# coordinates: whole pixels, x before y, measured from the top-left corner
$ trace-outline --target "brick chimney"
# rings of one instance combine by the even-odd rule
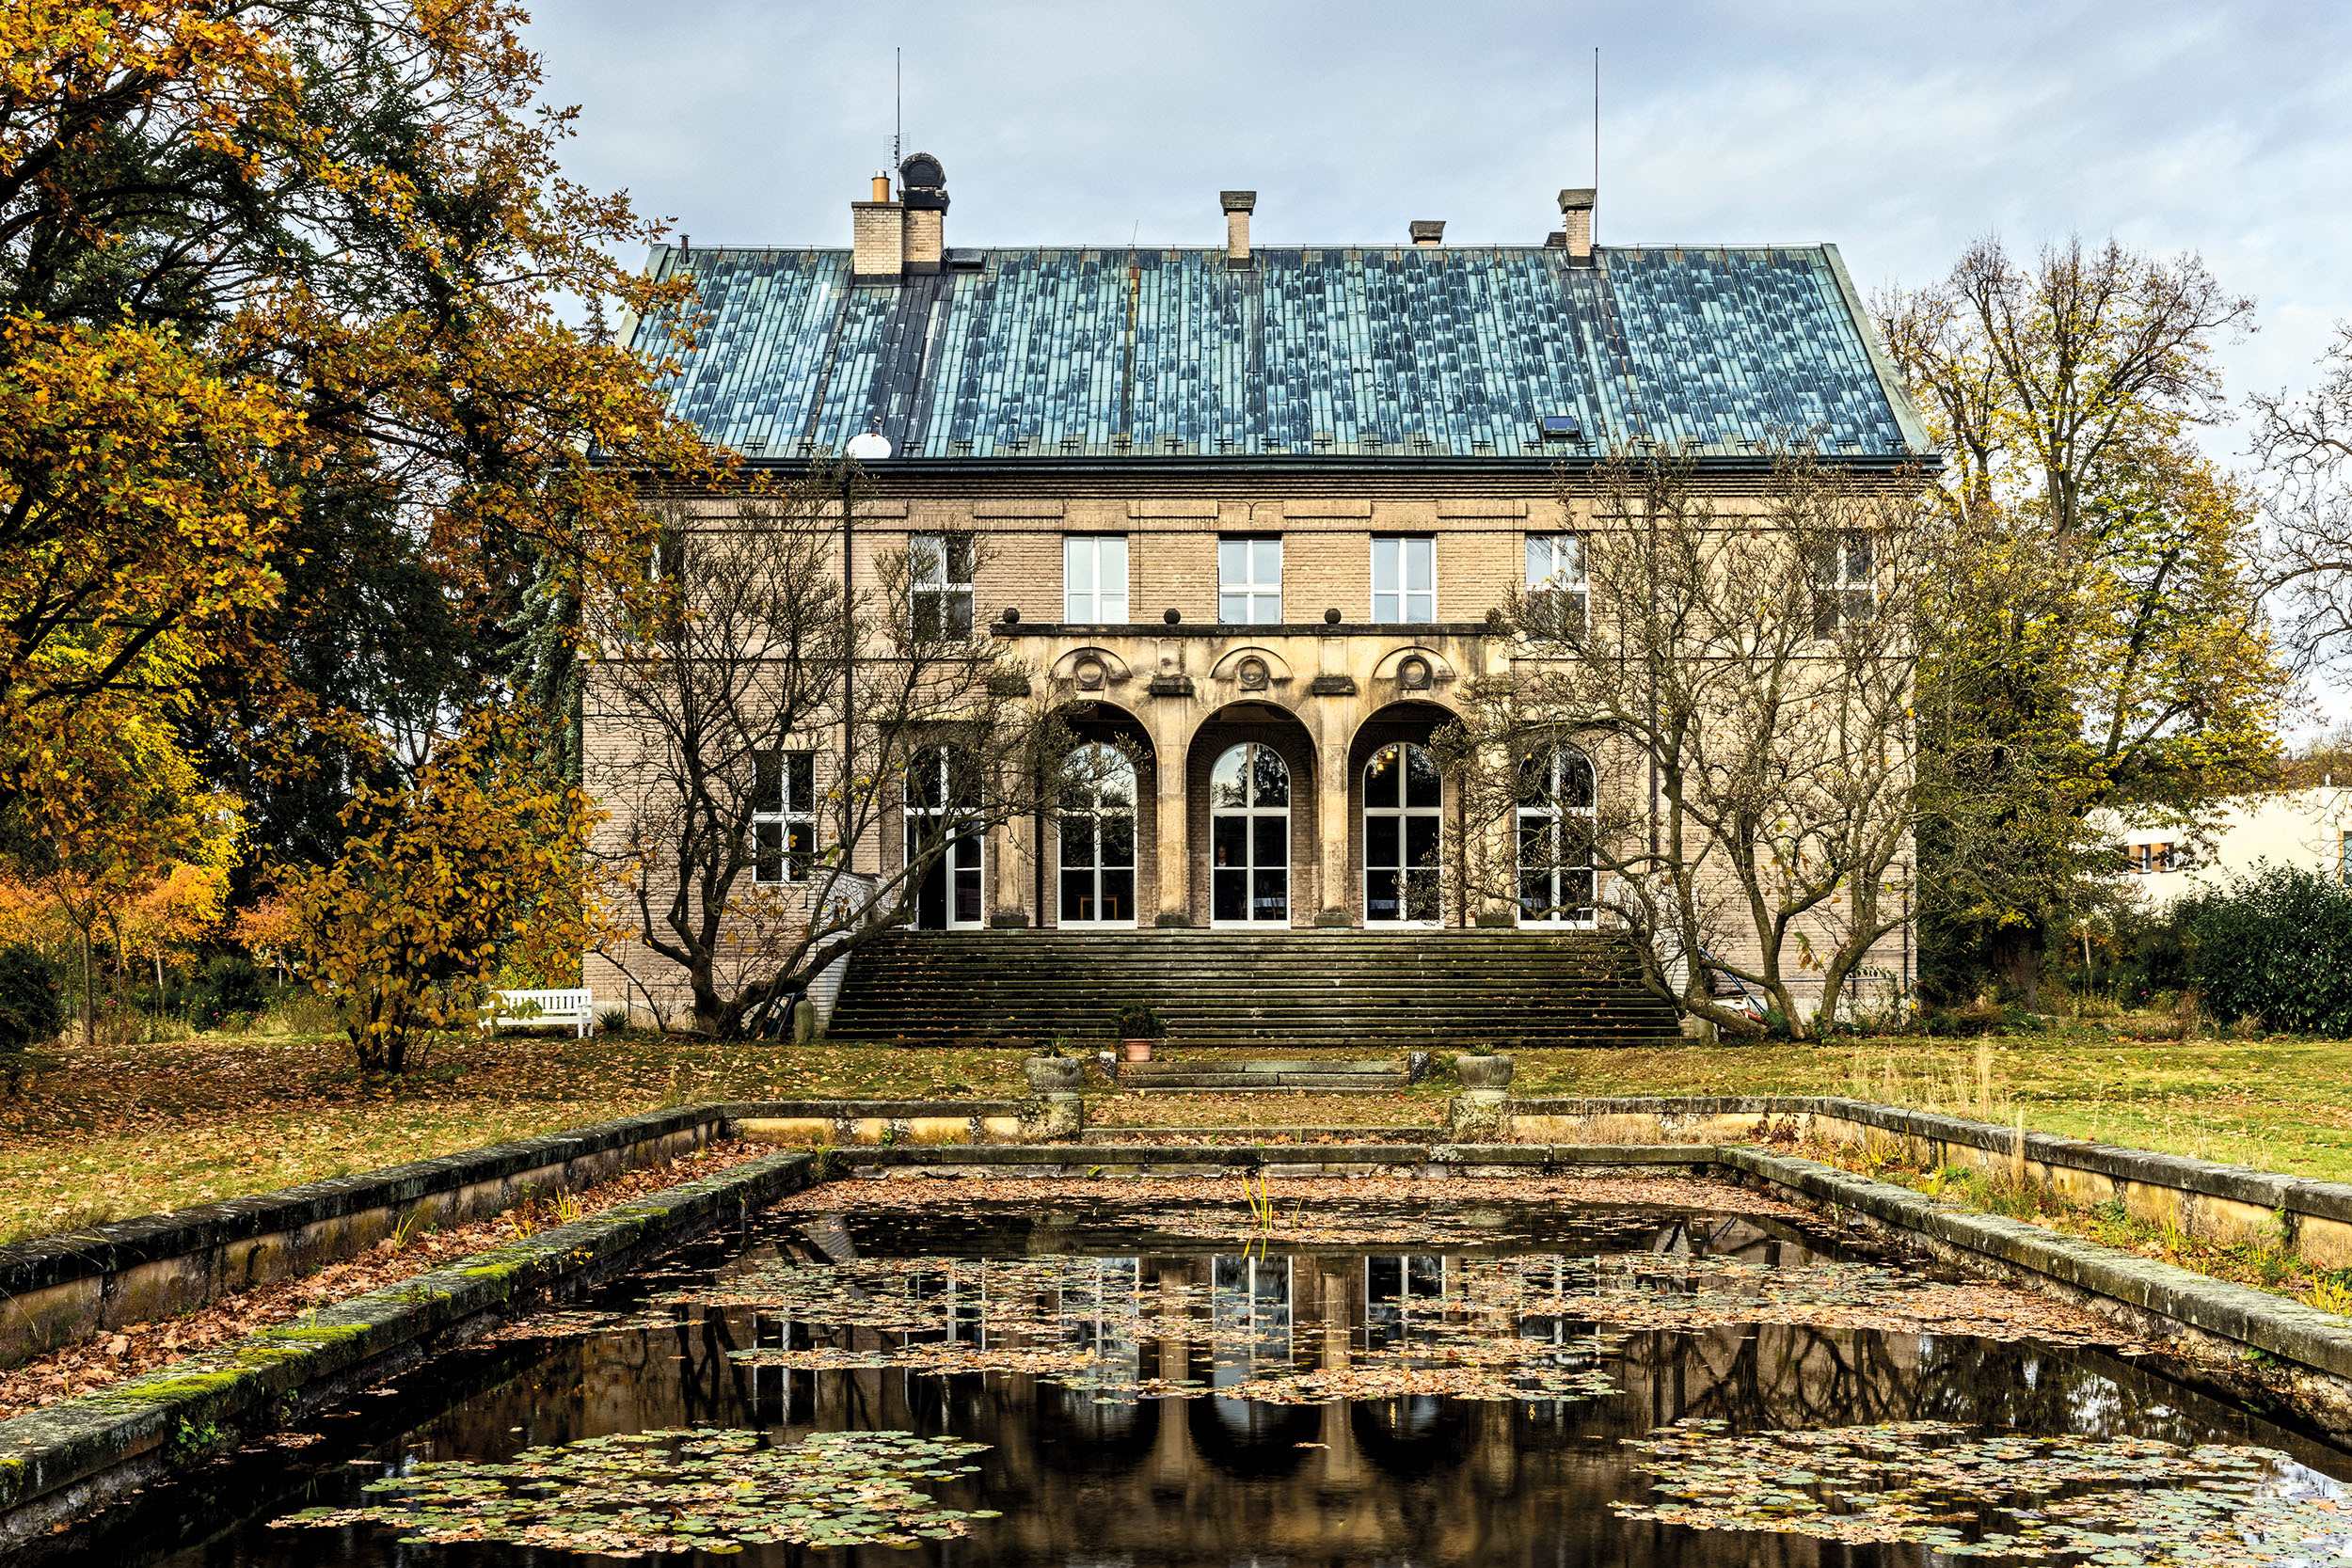
[[[899,202],[892,198],[890,175],[880,171],[873,178],[871,200],[852,202],[853,230],[853,282],[898,282],[904,275],[906,256],[904,214]]]
[[[1443,244],[1444,220],[1415,220],[1409,224],[1410,236],[1415,246],[1428,248],[1441,247]]]
[[[950,202],[944,182],[944,167],[934,156],[919,152],[905,159],[899,166],[899,180],[905,214],[904,262],[907,274],[930,274],[941,271],[944,264],[944,215]]]
[[[1559,193],[1558,203],[1562,216],[1562,235],[1571,264],[1592,264],[1594,249],[1594,214],[1597,192],[1590,188],[1579,189],[1564,189]]]
[[[1229,266],[1246,266],[1250,263],[1251,250],[1249,225],[1256,198],[1255,191],[1222,191],[1220,195],[1221,205],[1226,216],[1227,230],[1226,257]]]

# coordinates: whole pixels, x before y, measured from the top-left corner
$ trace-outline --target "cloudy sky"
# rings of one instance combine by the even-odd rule
[[[2234,389],[2302,385],[2330,325],[2352,310],[2352,7],[2205,3],[1903,5],[1347,3],[840,5],[543,0],[529,36],[547,57],[548,97],[583,107],[570,170],[707,243],[846,245],[850,202],[889,154],[893,48],[904,48],[906,147],[937,154],[948,171],[950,244],[1216,243],[1219,188],[1256,188],[1261,242],[1403,242],[1410,219],[1444,218],[1455,242],[1535,242],[1556,223],[1555,192],[1591,180],[1593,48],[1602,61],[1599,234],[1603,243],[1836,241],[1864,290],[1936,277],[1972,237],[1990,232],[2025,248],[2071,231],[2202,257],[2226,284],[2259,299],[2261,330],[2225,351]]]

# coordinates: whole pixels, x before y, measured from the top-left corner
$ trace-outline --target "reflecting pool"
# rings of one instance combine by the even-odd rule
[[[1285,1185],[1040,1184],[1035,1197],[963,1196],[943,1182],[834,1185],[578,1304],[522,1322],[57,1539],[53,1557],[144,1564],[547,1564],[681,1553],[748,1562],[1212,1565],[1924,1562],[1942,1557],[2137,1568],[2352,1558],[2335,1521],[2345,1461],[2333,1450],[2163,1381],[2117,1330],[2038,1298],[1868,1251],[1815,1218],[1727,1187],[1613,1182],[1600,1201],[1482,1189],[1449,1199],[1297,1196]]]

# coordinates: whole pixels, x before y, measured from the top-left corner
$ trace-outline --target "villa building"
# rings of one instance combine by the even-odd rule
[[[1509,660],[1488,617],[1513,585],[1579,592],[1580,536],[1594,521],[1567,481],[1622,442],[1686,446],[1708,487],[1731,499],[1761,491],[1773,441],[1804,433],[1834,462],[1889,475],[1929,446],[1832,245],[1597,246],[1593,190],[1560,191],[1556,230],[1519,245],[1450,245],[1440,221],[1404,223],[1405,243],[1260,244],[1254,192],[1221,192],[1222,245],[977,249],[953,245],[943,166],[919,153],[851,206],[849,247],[656,248],[659,275],[691,274],[708,321],[675,380],[674,408],[757,467],[852,451],[875,486],[855,519],[858,552],[924,548],[937,562],[929,608],[1009,644],[1034,674],[1033,701],[1086,704],[1083,732],[1125,738],[1136,770],[1057,822],[1011,823],[956,848],[921,903],[919,925],[951,930],[1214,927],[1244,931],[1470,925],[1481,911],[1417,896],[1454,805],[1426,748],[1469,683]],[[1592,809],[1598,782],[1589,760],[1563,752],[1521,827]],[[1588,879],[1530,894],[1521,923],[1570,930],[1596,919]]]

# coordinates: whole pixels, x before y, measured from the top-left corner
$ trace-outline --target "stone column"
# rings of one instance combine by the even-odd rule
[[[1344,912],[1348,926],[1358,925],[1358,913],[1349,896],[1350,850],[1354,835],[1348,809],[1349,786],[1346,737],[1318,735],[1316,768],[1317,829],[1319,837],[1317,914],[1337,908]]]
[[[1185,736],[1168,733],[1171,726],[1152,725],[1155,787],[1157,890],[1157,913],[1184,913],[1189,911],[1190,870],[1186,782],[1187,764]],[[1144,924],[1152,924],[1149,916],[1138,911]],[[1205,913],[1197,924],[1207,925]]]

